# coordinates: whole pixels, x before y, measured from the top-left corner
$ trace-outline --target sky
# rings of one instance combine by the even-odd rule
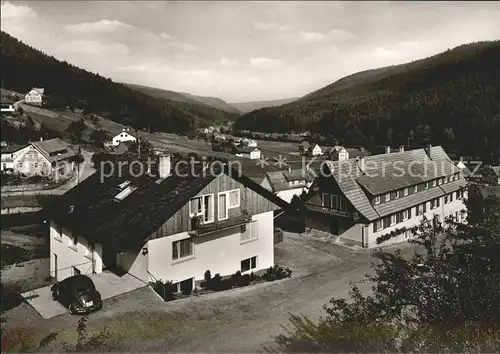
[[[1,29],[25,43],[59,59],[117,81],[138,84],[199,95],[219,97],[229,102],[236,102],[299,97],[355,72],[412,61],[438,53],[462,44],[478,41],[500,39],[500,2],[384,2],[244,1],[184,1],[180,2],[116,1],[1,1]]]

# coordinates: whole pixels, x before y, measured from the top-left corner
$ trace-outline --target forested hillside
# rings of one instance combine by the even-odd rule
[[[287,99],[282,99],[266,101],[259,101],[241,102],[229,103],[233,106],[245,113],[255,110],[267,107],[274,107],[286,104],[297,100],[297,98],[285,98]]]
[[[222,119],[227,118],[229,119],[238,117],[241,112],[221,99],[214,97],[207,97],[178,92],[140,85],[125,83],[123,85],[132,89],[143,93],[153,97],[167,99],[180,102],[188,103],[194,106],[200,106],[200,109],[203,109],[207,111],[212,111],[214,115],[219,115]]]
[[[137,128],[149,128],[153,131],[176,132],[187,132],[199,125],[203,125],[221,120],[228,120],[235,117],[227,113],[207,106],[197,105],[165,99],[157,98],[138,92],[100,76],[56,59],[22,43],[8,34],[2,31],[0,48],[1,52],[1,67],[2,87],[21,92],[26,92],[33,87],[43,87],[51,105],[78,107],[96,113],[111,120]]]
[[[463,154],[473,154],[487,158],[500,155],[500,58],[500,41],[467,44],[425,59],[406,64],[362,72],[349,76],[293,102],[279,107],[265,108],[244,115],[235,123],[236,129],[269,132],[309,131],[338,139],[344,144],[384,145],[410,144],[414,146],[430,143],[439,144]]]

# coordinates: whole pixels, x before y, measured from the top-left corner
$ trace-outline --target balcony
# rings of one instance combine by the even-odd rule
[[[241,215],[239,216],[233,217],[223,220],[218,220],[208,223],[203,223],[201,218],[195,217],[191,218],[190,231],[188,231],[188,234],[193,237],[205,235],[235,227],[245,225],[249,223],[252,219],[251,215]]]
[[[305,206],[307,210],[318,212],[335,216],[346,218],[352,218],[356,220],[358,218],[357,213],[354,213],[346,211],[334,209],[317,205],[306,203],[305,202]]]

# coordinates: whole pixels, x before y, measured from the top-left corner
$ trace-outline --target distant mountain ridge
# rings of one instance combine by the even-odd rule
[[[167,99],[176,101],[181,102],[195,104],[201,104],[224,111],[228,113],[235,114],[240,114],[241,111],[219,98],[213,97],[199,96],[187,93],[178,92],[174,91],[157,88],[141,85],[126,83],[122,84],[132,89],[143,93],[153,97]]]
[[[297,100],[299,98],[287,98],[283,99],[265,101],[261,101],[239,102],[233,102],[229,104],[244,113],[246,113],[263,108],[270,107],[280,106]]]
[[[294,101],[280,106],[258,109],[243,115],[235,122],[235,129],[272,133],[300,132],[308,130],[345,144],[374,145],[424,144],[428,143],[445,145],[449,149],[485,157],[500,156],[500,68],[500,41],[489,41],[463,45],[427,58],[399,65],[364,71],[350,75]]]
[[[2,86],[13,91],[26,92],[33,87],[43,87],[47,96],[56,104],[62,107],[67,106],[81,108],[122,124],[131,126],[138,129],[145,128],[155,131],[182,133],[190,132],[197,127],[235,119],[239,114],[231,113],[193,101],[186,102],[174,99],[153,97],[129,88],[113,81],[55,58],[27,45],[6,33],[2,31],[0,45],[1,52]]]

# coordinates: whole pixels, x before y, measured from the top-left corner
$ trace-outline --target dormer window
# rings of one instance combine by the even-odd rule
[[[391,200],[391,194],[389,193],[388,192],[385,196],[385,200],[386,202]]]
[[[435,187],[437,185],[437,181],[434,179],[432,182],[432,186]]]
[[[397,190],[396,189],[394,198],[397,199],[399,198],[399,190]]]
[[[413,188],[413,193],[417,193],[418,191],[418,187],[416,184]]]
[[[118,185],[119,192],[114,198],[115,201],[121,201],[124,199],[134,191],[138,188],[129,184],[132,182],[128,181],[128,180]]]
[[[425,189],[427,190],[429,187],[429,182],[425,182]]]
[[[404,188],[404,196],[407,196],[409,193],[409,189],[408,188]]]
[[[374,201],[376,205],[379,204],[380,204],[381,200],[380,196],[375,196],[375,197]]]

